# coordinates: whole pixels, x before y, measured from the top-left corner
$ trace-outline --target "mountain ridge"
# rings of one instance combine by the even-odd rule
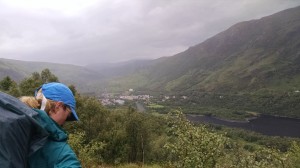
[[[295,7],[262,18],[238,23],[198,44],[190,47],[186,50],[169,57],[163,57],[152,60],[136,60],[115,64],[105,66],[100,64],[88,65],[84,67],[78,66],[49,64],[45,63],[25,64],[31,68],[22,67],[21,63],[16,65],[12,64],[8,66],[0,58],[0,78],[7,74],[13,74],[13,79],[24,77],[34,71],[40,71],[45,68],[49,68],[60,80],[80,86],[83,90],[93,92],[93,89],[99,91],[103,90],[120,91],[132,88],[139,90],[149,90],[173,92],[194,90],[212,92],[249,92],[267,89],[268,90],[300,89],[300,54],[299,50],[300,46],[300,7]]]
[[[140,85],[140,87],[155,90],[179,91],[193,89],[207,91],[220,91],[241,90],[246,89],[255,90],[270,86],[279,78],[288,76],[292,78],[294,77],[298,78],[299,66],[295,63],[299,62],[299,51],[300,27],[299,14],[300,6],[282,11],[260,19],[247,21],[238,23],[199,44],[195,45],[184,51],[166,59],[154,65],[150,70],[141,75],[145,76],[147,80],[145,85]],[[120,81],[125,80],[120,78]],[[134,75],[130,74],[129,77]]]

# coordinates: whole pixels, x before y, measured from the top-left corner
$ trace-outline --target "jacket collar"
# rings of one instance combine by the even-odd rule
[[[42,127],[47,130],[47,131],[50,135],[49,134],[49,138],[55,141],[66,141],[68,137],[66,133],[61,126],[60,126],[51,118],[48,115],[45,111],[37,109],[34,109],[35,111],[39,113],[39,117],[37,117],[37,120]]]

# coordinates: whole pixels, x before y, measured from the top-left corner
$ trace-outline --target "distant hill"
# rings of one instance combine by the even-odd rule
[[[296,7],[256,20],[252,20],[239,23],[199,44],[194,46],[183,52],[173,56],[141,63],[136,66],[129,64],[128,66],[114,67],[114,74],[108,81],[108,85],[113,89],[131,87],[142,89],[168,91],[183,91],[187,90],[216,91],[224,92],[231,91],[252,91],[264,89],[278,90],[285,89],[300,89],[300,7]],[[126,72],[124,69],[132,69]]]
[[[34,72],[40,72],[44,69],[47,68],[54,74],[58,77],[60,81],[65,83],[69,85],[72,84],[76,86],[80,91],[85,92],[93,92],[101,87],[101,82],[99,82],[103,77],[101,74],[80,66],[71,65],[67,64],[61,64],[41,62],[34,62],[14,60],[0,58],[0,81],[4,76],[9,76],[15,81],[19,82],[25,78],[30,76]]]
[[[146,60],[133,60],[121,62],[113,63],[97,63],[86,65],[85,67],[94,71],[98,72],[102,72],[104,76],[109,78],[110,77],[120,76],[127,75],[131,73],[133,73],[148,66],[152,64],[152,60],[148,60],[144,59]]]

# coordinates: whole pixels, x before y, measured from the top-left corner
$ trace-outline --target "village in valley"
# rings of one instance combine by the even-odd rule
[[[135,89],[128,89],[128,90],[123,92],[119,94],[111,93],[102,93],[101,96],[98,97],[103,106],[116,106],[120,105],[121,106],[125,104],[127,102],[138,102],[148,105],[159,102],[163,102],[167,101],[165,100],[176,99],[176,96],[174,95],[164,95],[162,94],[157,97],[158,96],[154,96],[147,94],[135,94],[138,93],[133,90]],[[185,96],[181,96],[181,99],[186,99],[189,97]]]
[[[153,96],[147,95],[134,95],[134,90],[132,89],[128,89],[130,90],[124,91],[125,92],[119,94],[111,93],[102,93],[100,97],[99,95],[99,100],[101,101],[102,105],[107,106],[124,105],[126,101],[138,101],[149,102],[151,97]]]

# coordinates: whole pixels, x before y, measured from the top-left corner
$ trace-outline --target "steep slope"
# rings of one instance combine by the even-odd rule
[[[135,86],[144,89],[174,91],[194,90],[213,91],[232,91],[268,89],[291,89],[300,88],[300,78],[299,74],[300,70],[300,7],[295,7],[257,20],[253,20],[239,23],[203,42],[183,52],[150,65],[144,68],[139,69],[136,73],[127,75],[122,78],[114,79],[110,84],[112,87],[115,82],[121,85],[129,79],[136,81]],[[137,79],[144,79],[139,85]]]

